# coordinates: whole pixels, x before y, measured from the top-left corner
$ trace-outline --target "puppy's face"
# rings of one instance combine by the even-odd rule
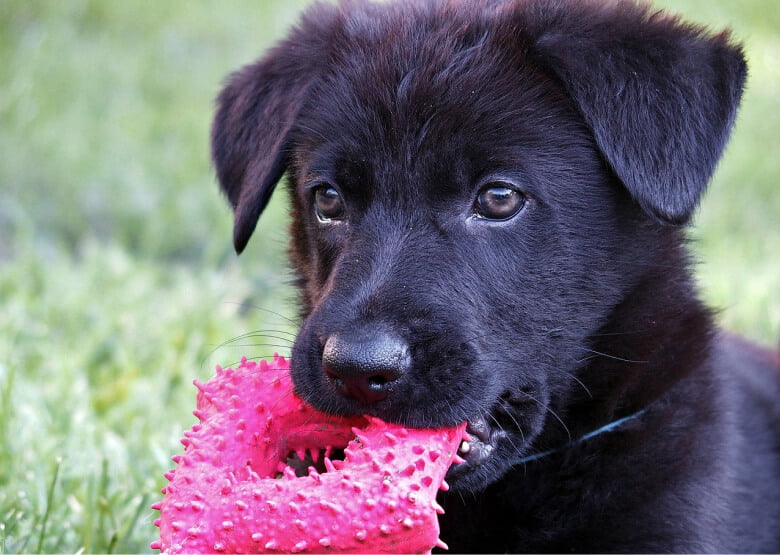
[[[453,425],[468,420],[473,441],[452,481],[474,486],[500,474],[535,437],[547,417],[556,412],[573,382],[578,362],[587,356],[586,338],[595,331],[625,289],[626,242],[631,240],[630,200],[624,189],[609,177],[585,126],[562,90],[519,59],[501,60],[499,46],[484,39],[460,60],[453,60],[452,45],[395,44],[391,60],[420,58],[401,70],[363,61],[355,67],[338,68],[319,84],[292,135],[293,251],[305,293],[305,318],[293,350],[292,371],[298,393],[320,409],[340,413],[367,413],[420,428]]]
[[[341,414],[366,413],[414,427],[450,426],[467,420],[473,440],[449,478],[455,486],[476,490],[501,477],[546,427],[566,438],[562,417],[571,398],[592,394],[577,376],[591,353],[591,340],[657,255],[668,223],[688,218],[707,178],[689,183],[685,193],[656,190],[656,182],[681,169],[659,167],[651,135],[669,136],[666,126],[687,127],[650,114],[654,127],[634,115],[623,121],[588,95],[587,87],[600,82],[609,100],[629,89],[615,77],[628,68],[592,68],[577,82],[577,68],[560,61],[557,73],[551,59],[586,46],[554,43],[567,33],[543,34],[544,21],[587,20],[590,14],[548,13],[532,2],[486,5],[455,2],[380,7],[320,8],[269,57],[237,74],[222,94],[214,131],[214,155],[222,185],[236,209],[236,246],[242,249],[277,179],[288,169],[292,201],[292,259],[301,287],[303,322],[292,352],[292,373],[297,392],[318,409]],[[646,137],[636,145],[625,135],[640,125]],[[645,24],[643,10],[627,5],[626,14]],[[720,126],[728,127],[731,116],[724,112]]]

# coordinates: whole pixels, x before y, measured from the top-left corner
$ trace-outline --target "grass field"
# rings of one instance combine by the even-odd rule
[[[214,95],[226,73],[251,60],[293,21],[304,2],[234,0],[229,3],[137,0],[132,2],[6,0],[0,4],[0,460],[0,552],[146,552],[156,532],[149,505],[160,497],[159,491],[183,430],[192,425],[195,391],[190,381],[209,378],[215,365],[235,363],[241,355],[264,356],[288,350],[294,312],[283,255],[286,224],[284,198],[278,194],[244,255],[237,260],[230,244],[232,219],[216,188],[208,157],[208,132]],[[780,332],[780,201],[775,182],[780,172],[780,33],[780,4],[763,0],[663,0],[665,4],[700,21],[719,26],[730,24],[745,42],[752,72],[733,140],[691,232],[705,298],[721,310],[722,323],[765,343],[776,342]]]

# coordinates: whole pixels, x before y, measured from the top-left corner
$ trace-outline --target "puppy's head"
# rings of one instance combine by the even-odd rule
[[[431,427],[469,421],[475,440],[464,464],[454,471],[454,484],[476,489],[503,475],[516,455],[525,453],[576,387],[590,340],[659,254],[659,237],[679,235],[674,227],[688,221],[721,153],[733,120],[746,72],[742,56],[725,35],[713,36],[629,2],[556,2],[527,0],[515,2],[457,1],[314,5],[288,37],[259,61],[234,74],[220,95],[213,130],[213,154],[220,183],[235,211],[235,247],[243,250],[278,180],[288,171],[292,202],[292,259],[301,289],[303,322],[292,352],[292,371],[297,391],[315,407],[338,413],[368,413],[412,426]]]

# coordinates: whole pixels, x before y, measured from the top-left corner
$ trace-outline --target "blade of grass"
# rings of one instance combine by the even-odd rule
[[[54,475],[49,488],[46,507],[42,519],[37,548],[36,553],[42,553],[43,545],[46,535],[46,530],[50,514],[59,473],[62,460],[58,457],[55,463]]]
[[[108,516],[109,507],[108,502],[108,498],[109,464],[108,459],[104,457],[101,463],[101,472],[95,502],[97,506],[98,516],[97,529],[96,548],[102,551],[106,551],[104,542],[107,534],[106,520]]]
[[[110,539],[108,543],[108,545],[105,551],[108,555],[113,553],[116,546],[118,540],[118,536],[117,532],[113,532]]]

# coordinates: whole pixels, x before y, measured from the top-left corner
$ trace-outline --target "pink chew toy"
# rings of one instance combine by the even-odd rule
[[[194,381],[199,390],[195,414],[200,421],[182,438],[185,454],[172,457],[177,467],[165,475],[170,482],[162,491],[165,498],[151,507],[160,510],[160,539],[150,545],[167,553],[349,553],[384,552],[423,553],[446,545],[440,540],[437,514],[444,512],[434,499],[438,489],[448,489],[444,476],[451,463],[462,460],[456,454],[460,441],[467,438],[464,426],[434,430],[410,429],[371,417],[338,417],[316,411],[293,393],[287,360],[276,355],[273,361],[248,362],[245,358],[235,370],[217,368],[217,375],[205,384]]]

